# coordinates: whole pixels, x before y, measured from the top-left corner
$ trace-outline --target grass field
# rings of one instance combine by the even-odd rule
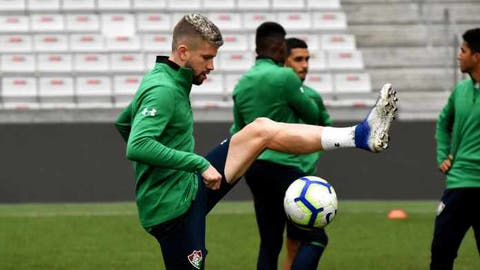
[[[130,203],[111,203],[107,204],[36,204],[0,205],[0,270],[50,269],[87,270],[95,269],[163,269],[161,255],[155,240],[146,234],[139,225],[134,204]],[[319,269],[342,270],[375,270],[407,270],[428,269],[429,249],[433,228],[436,202],[398,201],[339,201],[339,215],[327,229],[330,239],[329,245],[321,261]],[[207,247],[209,251],[206,269],[243,270],[255,269],[255,265],[258,239],[251,202],[223,202],[209,215],[207,229]],[[472,232],[470,230],[462,244],[456,264],[455,270],[480,270],[480,258],[476,248]],[[391,208],[402,208],[409,214],[406,220],[389,220],[385,216]]]

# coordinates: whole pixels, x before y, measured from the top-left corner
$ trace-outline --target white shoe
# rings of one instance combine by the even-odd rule
[[[369,113],[366,119],[355,127],[355,141],[356,147],[364,149],[373,152],[380,152],[388,148],[389,138],[389,134],[388,134],[391,123],[393,121],[397,107],[397,102],[396,91],[393,90],[391,84],[387,83],[382,88],[376,103]]]

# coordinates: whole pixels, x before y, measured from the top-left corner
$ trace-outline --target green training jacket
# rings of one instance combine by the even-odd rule
[[[449,98],[447,103],[439,115],[436,127],[437,157],[437,163],[440,164],[451,154],[453,158],[452,166],[447,173],[447,189],[469,187],[480,187],[480,112],[479,89],[474,87],[473,79],[466,79],[458,83]]]
[[[192,70],[188,68],[183,68],[163,57],[159,56],[153,69],[145,75],[132,101],[119,116],[114,124],[127,144],[126,154],[128,159],[133,161],[135,172],[135,194],[140,220],[143,227],[147,229],[150,227],[175,218],[186,212],[195,196],[198,188],[197,175],[208,168],[209,162],[201,156],[194,154],[193,119],[189,96],[192,84]]]
[[[318,124],[320,117],[319,110],[315,103],[304,92],[301,81],[291,68],[281,67],[271,59],[258,57],[254,66],[247,71],[241,78],[234,88],[233,94],[234,106],[233,110],[234,116],[234,121],[230,131],[234,134],[259,117],[267,117],[278,122],[294,123],[298,123],[302,122],[312,124]],[[301,161],[298,155],[288,154],[270,150],[266,150],[256,159],[265,160],[288,166],[300,167]]]

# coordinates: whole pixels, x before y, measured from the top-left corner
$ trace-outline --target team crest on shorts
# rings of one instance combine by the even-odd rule
[[[202,251],[200,250],[194,250],[191,254],[187,256],[189,261],[196,269],[200,269],[203,259]]]

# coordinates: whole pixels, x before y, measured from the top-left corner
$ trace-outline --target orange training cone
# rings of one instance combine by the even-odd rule
[[[390,211],[387,216],[390,219],[406,219],[407,217],[407,215],[405,211],[401,209],[394,209]]]

